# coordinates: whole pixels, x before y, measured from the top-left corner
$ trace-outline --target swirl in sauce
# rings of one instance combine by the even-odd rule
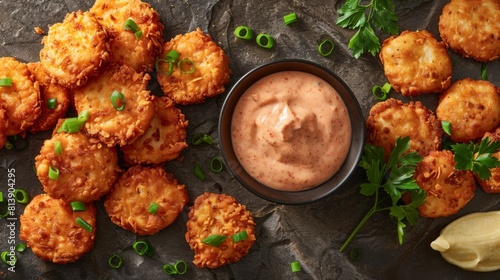
[[[351,142],[351,123],[347,109],[339,94],[330,84],[318,77],[308,73],[297,71],[284,71],[269,75],[259,80],[245,91],[236,105],[232,120],[231,128],[233,148],[240,163],[247,173],[261,183],[272,188],[285,191],[297,191],[309,189],[319,185],[330,178],[339,170],[348,154]]]

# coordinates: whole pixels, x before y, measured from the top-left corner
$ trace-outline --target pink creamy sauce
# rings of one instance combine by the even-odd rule
[[[272,74],[261,79],[247,89],[238,102],[233,115],[231,127],[233,148],[239,161],[248,174],[264,185],[275,189],[287,191],[297,191],[309,189],[319,185],[330,178],[339,170],[348,154],[351,142],[351,123],[345,104],[335,89],[323,79],[308,73],[296,71],[285,71]]]

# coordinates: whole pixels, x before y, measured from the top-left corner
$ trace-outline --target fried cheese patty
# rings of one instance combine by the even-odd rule
[[[196,70],[192,73],[182,73],[178,68],[176,62],[173,73],[169,76],[157,71],[158,81],[165,95],[169,97],[179,104],[185,105],[205,102],[206,98],[215,97],[225,91],[225,85],[229,82],[231,71],[229,67],[229,60],[222,48],[217,45],[208,34],[206,34],[198,27],[196,31],[190,32],[183,35],[179,35],[164,44],[161,57],[165,57],[171,49],[180,53],[179,60],[188,59],[194,64]],[[168,68],[168,63],[163,63],[161,68]],[[189,63],[184,63],[189,66],[180,66],[190,68]],[[187,71],[184,67],[182,71]]]
[[[86,132],[109,146],[124,145],[132,143],[147,130],[154,115],[154,106],[150,93],[146,88],[148,82],[150,78],[149,74],[142,73],[138,73],[129,66],[110,63],[103,67],[99,75],[89,80],[87,84],[74,90],[74,102],[76,110],[80,113],[84,110],[88,111],[90,116],[85,125]],[[111,97],[115,91],[123,95],[123,98],[116,98],[114,107]],[[122,104],[124,106],[121,111]]]
[[[71,88],[85,84],[88,78],[96,74],[102,63],[108,59],[109,55],[109,47],[107,34],[94,16],[88,12],[77,11],[67,14],[63,22],[54,24],[49,27],[48,34],[42,40],[43,47],[40,53],[40,61],[50,76],[56,79],[58,83],[66,87]]]
[[[451,139],[456,142],[467,142],[479,139],[487,132],[494,131],[500,124],[500,89],[488,81],[478,80],[473,80],[469,78],[465,78],[454,82],[446,91],[441,94],[438,105],[436,109],[436,114],[439,120],[444,121],[449,121],[451,124]]]
[[[59,198],[69,202],[76,201],[89,202],[100,199],[104,195],[109,192],[118,177],[118,159],[117,152],[115,147],[109,147],[100,143],[96,143],[83,133],[71,133],[62,132],[58,133],[54,133],[50,139],[45,140],[39,154],[35,158],[36,173],[42,185],[44,191],[52,197]],[[57,180],[49,178],[49,168],[56,168],[59,173]],[[55,148],[56,142],[59,142],[62,147],[62,151],[59,155]]]
[[[97,0],[94,5],[90,10],[96,17],[101,25],[106,29],[109,35],[110,51],[110,60],[121,64],[125,64],[131,67],[138,72],[147,72],[153,70],[156,59],[160,53],[164,42],[163,37],[164,26],[161,24],[159,15],[149,4],[138,0],[118,0],[114,1],[102,0]],[[134,33],[124,29],[124,24],[128,19],[132,19],[137,25],[142,34],[138,40]]]
[[[487,180],[480,179],[476,174],[475,176],[479,184],[486,193],[500,193],[500,167],[496,167],[498,168],[493,168],[489,169],[491,173],[491,177]],[[483,139],[487,137],[489,138],[490,142],[496,141],[500,141],[500,127],[496,127],[498,128],[493,132],[487,132],[483,137]],[[500,151],[491,155],[499,159],[500,159]]]
[[[0,57],[0,79],[8,78],[12,78],[12,86],[0,86],[0,108],[4,110],[4,117],[8,119],[8,124],[0,125],[0,128],[4,127],[3,134],[10,136],[20,134],[24,134],[26,130],[36,122],[41,113],[40,102],[40,96],[39,83],[34,80],[26,64],[19,61],[12,57]]]
[[[70,99],[70,94],[68,89],[60,85],[48,76],[42,67],[40,62],[28,63],[28,67],[34,78],[39,83],[41,98],[41,114],[34,124],[30,127],[30,131],[33,133],[52,129],[57,123],[59,119],[64,117],[69,109],[71,100]],[[49,106],[49,99],[51,103],[55,99],[55,107],[51,108]]]
[[[248,253],[256,240],[255,233],[255,224],[251,212],[247,210],[245,206],[241,204],[233,197],[224,194],[204,193],[197,198],[190,210],[187,225],[187,231],[185,235],[186,240],[195,254],[193,263],[198,267],[217,268],[221,266],[236,262]],[[228,237],[220,246],[216,247],[201,242],[211,234],[224,235]],[[238,242],[233,242],[232,236],[242,231],[246,231],[248,238]]]
[[[96,211],[95,206],[91,203],[85,204],[86,210],[77,212],[73,211],[70,203],[57,199],[45,194],[41,194],[34,197],[26,207],[20,218],[20,239],[26,242],[26,245],[32,249],[33,253],[43,260],[50,261],[57,264],[64,264],[77,261],[84,254],[90,251],[93,247],[96,230]],[[91,233],[77,224],[76,220],[78,217],[88,223],[93,228]]]
[[[469,57],[481,62],[486,62],[495,60],[500,58],[500,1],[496,0],[453,0],[444,7],[440,16],[438,25],[440,34],[443,40],[452,50],[465,57]]]
[[[110,217],[112,222],[125,229],[142,236],[154,234],[173,223],[183,210],[189,199],[184,184],[179,184],[172,174],[167,173],[162,167],[145,167],[137,165],[132,167],[122,174],[114,186],[112,190],[106,197],[104,204],[107,212]],[[151,213],[147,210],[154,201],[158,206],[156,214]]]
[[[150,126],[145,133],[132,143],[121,147],[125,161],[128,165],[143,164],[161,164],[179,157],[182,151],[188,147],[186,140],[186,129],[189,124],[181,110],[175,107],[175,103],[168,97],[162,97],[160,98],[154,98],[153,102],[155,106],[155,114]]]
[[[417,166],[414,175],[416,182],[421,189],[425,191],[427,195],[424,203],[419,208],[420,215],[424,217],[434,218],[449,216],[456,213],[461,209],[473,198],[476,188],[476,183],[473,175],[471,171],[455,170],[454,154],[448,150],[441,151],[433,151],[420,162]]]
[[[377,103],[371,108],[369,116],[366,123],[367,131],[367,142],[373,145],[383,147],[386,160],[388,160],[398,137],[410,137],[411,143],[409,151],[416,152],[421,156],[425,156],[432,151],[440,149],[442,140],[442,132],[441,124],[432,111],[428,110],[420,101],[404,103],[402,101],[391,98],[385,101]]]
[[[426,30],[420,31],[403,31],[400,35],[390,37],[383,42],[379,56],[384,66],[384,73],[395,90],[405,96],[413,96],[422,94],[435,93],[441,92],[449,86],[451,81],[452,65],[446,46],[443,42],[439,42]]]

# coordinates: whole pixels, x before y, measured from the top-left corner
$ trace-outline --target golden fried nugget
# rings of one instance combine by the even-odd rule
[[[107,34],[92,13],[79,11],[67,14],[63,22],[50,26],[48,33],[42,40],[44,46],[40,52],[40,60],[44,68],[50,76],[56,79],[58,83],[66,87],[71,88],[85,84],[88,78],[96,74],[102,63],[108,59],[109,55],[109,47]]]
[[[90,10],[96,17],[101,25],[106,29],[109,35],[110,49],[110,60],[121,64],[125,64],[131,67],[138,72],[147,72],[153,70],[156,59],[160,53],[164,42],[163,37],[163,33],[164,27],[160,21],[158,13],[147,3],[137,0],[118,0],[114,1],[102,0],[97,0],[94,5]],[[128,19],[132,19],[137,25],[142,34],[138,40],[134,33],[124,29],[124,24]]]
[[[7,140],[6,134],[6,130],[8,126],[8,117],[6,112],[4,108],[4,105],[0,103],[0,148],[2,148],[5,144]]]
[[[438,25],[440,34],[443,40],[452,50],[465,57],[469,57],[481,62],[486,62],[495,60],[500,58],[500,1],[496,0],[453,0],[444,7],[440,16]]]
[[[424,203],[419,208],[420,216],[433,218],[449,216],[456,213],[466,205],[473,197],[475,193],[476,187],[474,176],[471,171],[456,170],[453,153],[447,149],[440,151],[433,151],[420,162],[417,166],[414,175],[416,182],[421,189],[425,191],[427,195]]]
[[[60,85],[45,73],[40,62],[28,63],[28,67],[34,78],[39,83],[41,98],[41,115],[30,128],[30,132],[34,133],[51,129],[55,126],[60,118],[64,118],[70,106],[70,94],[68,89]],[[50,108],[49,103],[49,99],[51,103],[55,99],[55,107]]]
[[[366,123],[367,131],[367,142],[373,145],[383,147],[386,160],[388,160],[394,146],[398,137],[410,137],[411,143],[410,152],[416,152],[421,156],[425,156],[432,151],[440,149],[441,145],[443,132],[440,123],[435,116],[433,112],[429,110],[419,101],[407,103],[391,98],[385,101],[377,103],[371,108],[370,113]]]
[[[500,125],[500,89],[488,81],[478,80],[473,80],[469,78],[465,78],[454,82],[446,91],[441,94],[436,111],[437,118],[441,121],[449,121],[451,124],[451,139],[456,142],[467,142],[479,139],[487,132],[492,131]]]
[[[233,197],[224,194],[204,193],[196,199],[189,213],[189,219],[187,223],[187,231],[185,235],[186,240],[195,254],[193,263],[198,267],[217,268],[221,266],[236,262],[248,253],[256,240],[255,233],[255,224],[251,212],[247,210],[245,206],[241,204]],[[203,240],[213,234],[227,236],[227,238],[220,246],[216,247],[203,243]],[[233,242],[232,236],[243,231],[246,231],[248,238],[238,242]]]
[[[182,151],[188,147],[186,140],[186,130],[188,123],[185,118],[180,109],[176,108],[174,103],[169,97],[163,97],[159,98],[154,98],[153,102],[155,105],[155,114],[150,126],[143,135],[132,143],[121,147],[125,161],[128,165],[143,164],[161,164],[179,157]]]
[[[41,194],[34,197],[26,207],[20,218],[20,239],[26,242],[26,245],[31,248],[34,254],[44,260],[59,264],[64,264],[77,261],[84,254],[90,251],[93,247],[96,230],[96,207],[91,203],[85,204],[86,210],[77,212],[73,211],[70,203],[57,199],[45,194]],[[92,227],[91,233],[76,223],[78,217],[87,223]]]
[[[150,93],[146,88],[150,78],[149,74],[142,73],[138,73],[129,66],[111,63],[104,66],[99,76],[93,78],[85,85],[74,90],[74,102],[76,110],[80,113],[84,110],[88,111],[90,116],[85,125],[86,132],[109,146],[120,145],[124,145],[132,143],[146,131],[150,124],[154,115],[154,106]],[[123,95],[123,98],[116,98],[114,106],[111,97],[116,90],[115,95]]]
[[[170,41],[165,43],[161,57],[164,57],[171,50],[176,50],[180,55],[178,60],[189,59],[194,65],[196,70],[192,73],[182,73],[178,68],[176,63],[173,73],[169,76],[157,71],[158,81],[165,95],[169,97],[179,104],[185,105],[205,102],[206,98],[215,97],[225,91],[225,85],[229,82],[231,71],[229,67],[229,59],[221,48],[213,41],[209,35],[203,32],[198,27],[197,30],[183,35],[178,35]],[[168,68],[168,63],[161,63],[160,69]],[[168,70],[163,71],[168,73]]]
[[[475,176],[479,184],[486,193],[500,193],[500,167],[495,168],[490,168],[491,175],[489,179],[485,180],[481,179],[475,173]],[[483,137],[483,139],[487,137],[489,138],[490,142],[500,141],[500,127],[496,127],[498,128],[493,132],[487,132]],[[491,155],[499,159],[500,159],[500,151]]]
[[[14,58],[10,57],[0,57],[0,79],[8,78],[12,78],[12,86],[0,86],[0,108],[6,111],[3,115],[8,119],[8,124],[3,130],[6,136],[10,136],[18,134],[24,134],[27,129],[34,124],[41,113],[39,83],[34,80],[26,64],[20,62]]]
[[[145,167],[138,165],[132,167],[122,174],[111,191],[106,197],[104,204],[107,212],[110,217],[112,222],[125,229],[140,235],[151,235],[172,224],[183,210],[189,199],[184,184],[179,184],[172,174],[167,173],[162,167]],[[158,205],[156,214],[149,212],[148,209],[153,202]]]
[[[439,42],[426,30],[420,31],[403,31],[400,35],[390,37],[383,42],[379,56],[384,67],[385,74],[393,88],[404,96],[413,96],[422,94],[435,93],[441,92],[449,86],[451,81],[452,65],[446,46],[443,42]]]
[[[110,191],[118,176],[118,159],[117,152],[115,147],[109,147],[100,143],[96,143],[83,133],[81,132],[76,133],[56,132],[57,126],[51,139],[45,140],[39,154],[35,159],[36,172],[39,179],[45,192],[55,198],[59,198],[69,202],[76,201],[89,202],[97,200]],[[56,180],[49,178],[49,168],[58,169],[59,175]],[[62,148],[59,155],[55,146],[60,144]],[[58,124],[61,125],[63,120]]]

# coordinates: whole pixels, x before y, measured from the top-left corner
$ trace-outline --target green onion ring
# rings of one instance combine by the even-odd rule
[[[29,197],[28,193],[25,190],[21,189],[16,189],[18,188],[14,189],[14,197],[16,201],[17,202],[23,204],[27,204],[29,201]]]
[[[319,44],[317,49],[320,54],[325,57],[329,56],[333,51],[335,46],[333,42],[329,39],[325,39]]]
[[[170,50],[165,56],[164,59],[169,62],[175,63],[178,59],[180,55],[178,51],[174,50]]]
[[[159,205],[155,202],[151,202],[148,208],[148,212],[155,215],[157,214],[157,212]]]
[[[157,59],[155,65],[156,71],[166,76],[168,76],[172,75],[174,68],[174,63],[169,61],[166,59]],[[160,64],[164,62],[169,64],[169,68],[168,72],[163,71]]]
[[[18,252],[24,252],[26,249],[27,248],[25,244],[23,243],[18,243],[17,245],[16,243],[15,250]]]
[[[87,222],[81,218],[79,217],[76,218],[76,223],[81,227],[88,232],[92,233],[93,229],[91,225]]]
[[[112,268],[117,269],[121,267],[123,263],[123,258],[120,256],[116,254],[113,254],[108,260],[108,265]]]
[[[246,26],[238,26],[234,31],[234,35],[238,38],[246,40],[250,40],[253,36],[253,34],[252,29]]]
[[[115,109],[118,111],[122,111],[125,107],[126,104],[125,97],[122,93],[116,90],[115,90],[111,93],[110,98],[110,99],[114,109]],[[117,104],[122,103],[119,105]]]
[[[296,22],[297,20],[297,18],[296,13],[291,13],[289,14],[284,16],[283,19],[286,26],[290,25],[291,24]]]
[[[8,87],[12,86],[12,78],[1,78],[0,81],[0,87]]]
[[[301,267],[300,262],[296,261],[295,261],[291,263],[291,268],[292,272],[295,272],[293,273],[301,271]]]
[[[187,271],[187,267],[188,269],[187,263],[183,260],[178,260],[174,265],[175,268],[178,274],[185,274]],[[180,270],[179,268],[180,265]]]
[[[59,171],[56,167],[52,166],[50,166],[48,172],[48,177],[53,180],[58,180],[59,176]]]
[[[357,248],[352,248],[349,253],[349,257],[353,260],[357,260],[361,258],[361,253],[359,249]]]
[[[248,238],[248,235],[246,231],[242,231],[237,233],[232,236],[232,240],[234,243],[242,241]]]
[[[223,170],[223,164],[221,159],[217,157],[213,157],[210,163],[210,168],[212,172],[217,173]]]
[[[150,256],[154,255],[155,251],[151,244],[147,241],[136,241],[132,246],[134,250],[138,255],[143,256],[143,255]]]
[[[165,272],[169,275],[174,275],[178,274],[178,272],[174,265],[170,264],[164,264],[162,268],[164,271]]]
[[[216,234],[211,234],[211,235],[207,237],[202,240],[202,243],[209,245],[209,246],[218,247],[228,238],[228,236]]]
[[[47,108],[51,110],[54,110],[57,106],[57,98],[51,98],[47,100]]]
[[[142,37],[143,33],[143,31],[141,30],[139,30],[134,33],[134,34],[136,38],[136,39],[140,39]]]
[[[269,35],[264,33],[260,33],[262,34],[257,35],[256,39],[256,43],[261,47],[268,49],[271,49],[274,45],[274,39]]]
[[[126,20],[124,24],[124,29],[128,31],[131,31],[135,33],[135,32],[139,31],[139,27],[138,26],[135,22],[135,21],[130,18]]]
[[[391,84],[387,83],[385,83],[382,87],[378,86],[377,85],[372,87],[372,94],[380,101],[382,101],[387,100],[388,96],[389,91],[390,93],[391,88]],[[378,93],[379,90],[382,94],[380,96]]]
[[[3,192],[0,191],[0,202],[1,204],[4,200],[3,196]]]
[[[74,201],[70,203],[71,206],[73,211],[75,212],[84,211],[86,210],[86,207],[84,203],[80,201]]]
[[[194,173],[196,177],[198,177],[201,181],[205,181],[206,177],[204,173],[199,164],[196,164],[194,169]]]
[[[58,140],[55,140],[54,143],[54,151],[57,155],[61,155],[63,151],[62,143]]]
[[[196,71],[196,66],[192,60],[186,58],[178,61],[177,65],[182,74],[190,74]],[[183,66],[186,64],[189,64],[190,66],[188,70],[183,70]]]

